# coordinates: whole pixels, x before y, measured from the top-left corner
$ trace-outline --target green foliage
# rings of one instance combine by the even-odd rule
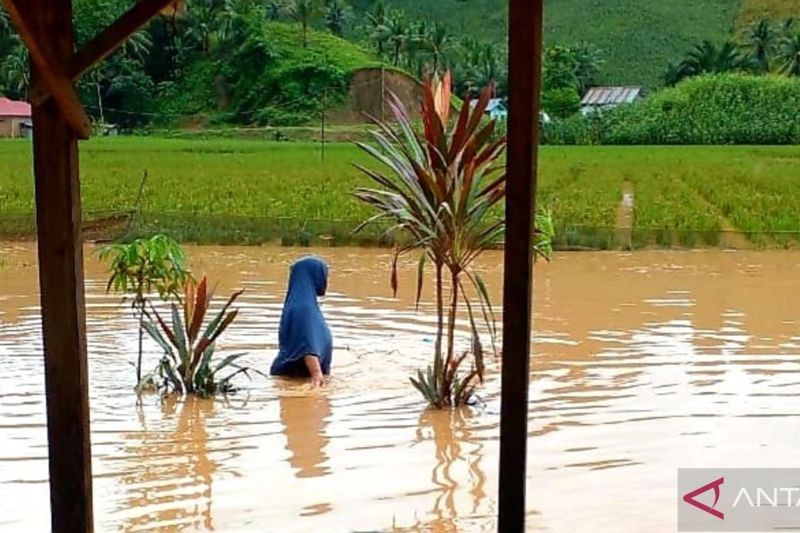
[[[660,86],[664,65],[671,61],[676,61],[685,53],[687,44],[706,40],[718,41],[728,38],[741,4],[740,0],[679,0],[668,2],[653,0],[606,0],[594,2],[583,0],[545,0],[545,41],[550,44],[586,41],[603,50],[606,62],[596,81],[600,84]],[[470,36],[480,41],[503,49],[507,38],[508,0],[386,0],[388,8],[402,10],[409,19],[445,22],[452,32]],[[372,0],[353,0],[354,6],[363,12],[371,10],[376,2]]]
[[[715,74],[735,72],[744,72],[758,68],[758,59],[751,58],[745,55],[737,45],[731,42],[725,42],[719,47],[707,40],[696,46],[687,54],[686,58],[676,66],[668,65],[665,79],[666,85],[673,85],[687,78],[707,74]]]
[[[586,118],[578,117],[548,125],[545,137],[547,142],[562,144],[793,144],[800,142],[800,123],[796,111],[800,106],[800,80],[774,76],[752,76],[736,74],[702,76],[690,79],[673,88],[664,90],[641,101]]]
[[[100,259],[109,263],[110,274],[107,286],[107,292],[113,291],[131,298],[131,306],[139,321],[140,328],[138,357],[136,366],[137,388],[142,385],[142,336],[143,320],[150,293],[157,293],[161,300],[166,301],[177,295],[180,287],[191,277],[185,266],[185,254],[177,242],[163,235],[156,235],[149,239],[139,239],[127,244],[113,244],[100,249],[99,254]]]
[[[359,143],[361,148],[383,166],[380,171],[358,166],[379,188],[358,188],[355,196],[379,211],[364,224],[387,219],[392,225],[389,232],[402,232],[411,236],[407,245],[397,249],[392,272],[392,287],[397,290],[396,262],[398,254],[421,249],[417,283],[417,302],[423,286],[425,261],[429,260],[434,264],[436,275],[437,326],[433,365],[425,378],[422,372],[411,382],[435,408],[463,405],[469,401],[478,382],[483,382],[483,350],[471,301],[465,289],[464,277],[470,282],[478,295],[479,306],[493,339],[495,331],[491,303],[481,278],[471,270],[474,261],[485,250],[496,245],[502,235],[504,226],[501,220],[488,220],[493,208],[498,205],[505,195],[505,177],[502,166],[497,164],[505,146],[505,138],[492,140],[495,121],[482,121],[493,87],[486,87],[473,108],[469,100],[464,101],[457,119],[451,123],[451,79],[448,72],[441,83],[436,79],[426,81],[420,113],[423,125],[421,133],[416,130],[403,103],[395,98],[391,101],[395,123],[377,122],[379,130],[374,133],[375,146]],[[464,378],[459,378],[459,369],[471,352],[455,355],[455,324],[461,299],[467,308],[473,336],[472,351],[474,365]],[[449,282],[449,306],[445,312],[443,285],[446,274]],[[444,332],[445,315],[447,319],[446,336]],[[447,344],[446,349],[441,348],[444,339]]]
[[[236,362],[243,354],[230,355],[218,363],[214,358],[215,346],[218,339],[238,316],[238,310],[228,311],[243,291],[239,291],[233,294],[214,317],[206,321],[213,297],[208,290],[207,279],[205,275],[198,283],[191,279],[186,280],[180,306],[171,304],[171,319],[168,324],[153,306],[147,313],[148,320],[144,325],[148,334],[165,352],[156,370],[161,382],[161,388],[164,393],[191,394],[209,396],[219,393],[227,393],[233,390],[232,378],[239,374],[247,374],[249,369],[237,366]],[[227,369],[229,373],[223,377],[219,374]]]
[[[199,58],[189,66],[183,77],[170,86],[163,101],[163,117],[178,117],[216,110],[224,103],[225,122],[279,126],[303,124],[318,119],[323,99],[329,107],[343,100],[347,92],[351,73],[360,68],[380,65],[380,62],[355,45],[332,35],[309,29],[306,37],[307,47],[298,46],[298,26],[282,22],[266,23],[259,21],[248,21],[243,40],[219,59]]]
[[[565,87],[564,88],[552,89],[542,92],[542,109],[552,117],[561,118],[565,118],[574,114],[579,110],[581,99],[575,87]]]

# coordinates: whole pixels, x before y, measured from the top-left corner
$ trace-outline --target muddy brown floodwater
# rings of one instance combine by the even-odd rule
[[[317,394],[306,386],[262,378],[241,382],[246,389],[226,400],[181,402],[148,397],[138,408],[132,395],[136,326],[117,297],[104,295],[104,270],[87,247],[87,292],[95,509],[97,530],[212,529],[223,531],[490,531],[496,526],[498,467],[499,363],[490,361],[482,407],[471,411],[427,412],[406,377],[429,361],[435,323],[428,292],[419,313],[412,306],[414,259],[403,265],[400,299],[392,299],[388,284],[386,250],[317,249],[331,263],[330,293],[323,305],[336,339],[335,376],[327,389]],[[532,369],[528,488],[531,531],[675,531],[677,467],[751,466],[792,466],[800,435],[800,396],[799,253],[698,251],[564,254],[536,267],[534,355]],[[34,245],[0,242],[0,530],[45,531],[49,525],[43,374]],[[276,350],[278,321],[289,262],[310,251],[269,248],[190,247],[194,270],[221,281],[219,293],[243,286],[242,314],[219,347],[225,353],[246,352],[247,364],[266,370]],[[481,267],[498,303],[501,283],[501,255],[486,255]],[[146,355],[151,364],[159,354],[149,343]]]

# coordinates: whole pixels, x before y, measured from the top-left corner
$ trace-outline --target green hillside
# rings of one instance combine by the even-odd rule
[[[598,81],[617,84],[644,84],[650,86],[659,85],[667,62],[679,60],[688,49],[704,39],[720,40],[729,36],[741,8],[742,0],[604,0],[546,0],[545,8],[546,38],[548,42],[565,44],[584,40],[602,49],[606,62]],[[410,18],[442,21],[461,34],[498,42],[506,40],[507,0],[386,0],[390,5],[405,12]],[[375,0],[355,0],[354,5],[367,10]]]
[[[303,123],[316,118],[321,98],[326,97],[328,106],[345,97],[351,72],[362,68],[380,66],[381,61],[354,43],[325,32],[309,29],[306,47],[302,46],[302,34],[299,26],[285,23],[261,23],[253,25],[242,44],[211,56],[200,55],[190,62],[183,75],[160,100],[162,116],[192,117],[192,122],[212,110],[212,115],[205,118],[213,121],[281,125]]]

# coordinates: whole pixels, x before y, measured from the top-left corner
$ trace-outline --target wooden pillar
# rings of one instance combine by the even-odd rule
[[[75,132],[68,124],[53,98],[33,107],[33,140],[38,251],[44,349],[52,532],[87,532],[92,530],[92,489],[83,264],[81,229],[81,207],[78,168],[78,144]],[[28,0],[30,8],[27,12],[42,44],[50,49],[55,60],[66,64],[73,54],[73,37],[71,0]],[[41,80],[38,69],[32,68],[32,80]]]
[[[542,0],[509,0],[509,101],[506,204],[506,230],[504,258],[502,398],[501,415],[499,501],[498,530],[502,532],[521,532],[525,530],[526,501],[525,496],[530,342],[531,332],[531,305],[533,252],[532,235],[537,179],[538,140],[541,80],[542,34]]]

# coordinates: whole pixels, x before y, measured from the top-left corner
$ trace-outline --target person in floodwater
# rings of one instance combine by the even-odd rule
[[[310,377],[313,385],[318,388],[325,384],[324,376],[330,375],[333,345],[331,333],[322,314],[317,298],[325,295],[327,289],[328,267],[323,261],[315,257],[306,257],[294,263],[291,267],[287,293],[280,321],[279,338],[279,352],[271,367],[270,373],[275,376],[302,377]]]

